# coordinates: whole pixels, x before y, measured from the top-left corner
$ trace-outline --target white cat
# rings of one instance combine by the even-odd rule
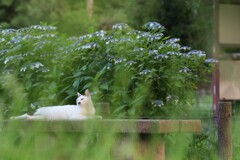
[[[11,117],[11,119],[15,119],[32,120],[81,120],[95,118],[103,118],[100,116],[95,116],[95,112],[96,112],[92,101],[91,99],[91,95],[88,89],[85,91],[85,95],[81,95],[80,93],[76,93],[78,94],[78,98],[76,100],[76,105],[72,105],[54,106],[50,106],[44,107],[37,109],[33,115],[25,114],[19,116]]]

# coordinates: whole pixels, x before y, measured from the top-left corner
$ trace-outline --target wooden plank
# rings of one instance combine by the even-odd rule
[[[26,129],[36,126],[40,128],[44,132],[95,132],[102,133],[106,132],[127,133],[155,133],[160,134],[181,132],[198,133],[201,131],[201,120],[162,120],[140,119],[103,119],[101,120],[95,120],[73,121],[8,121],[4,124],[7,125],[19,123],[15,125],[21,126],[22,129]]]
[[[179,123],[180,125],[179,121],[180,122],[179,120],[159,120],[159,132],[162,133],[169,133],[180,132],[180,128]]]
[[[180,132],[188,132],[197,133],[201,132],[201,121],[199,120],[181,120],[180,123]]]

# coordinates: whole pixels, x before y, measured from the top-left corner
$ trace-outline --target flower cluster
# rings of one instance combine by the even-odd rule
[[[38,30],[47,31],[56,30],[57,28],[53,26],[45,26],[37,25],[33,25],[28,28]]]
[[[9,50],[7,49],[2,49],[4,50],[0,50],[0,55],[2,55],[9,52]]]
[[[155,31],[161,32],[165,30],[165,27],[160,24],[156,22],[150,22],[146,23],[144,26],[143,24],[143,29],[147,30],[148,31],[152,31],[157,32]]]
[[[204,51],[196,50],[191,50],[191,51],[187,53],[187,57],[191,57],[192,55],[195,56],[202,58],[201,57],[205,58],[206,56],[205,52]]]
[[[5,42],[6,40],[4,38],[0,38],[0,42]]]
[[[218,63],[218,60],[211,58],[207,59],[204,61],[207,63]]]
[[[155,34],[148,38],[149,41],[152,41],[161,40],[163,36],[163,33],[159,33]]]
[[[127,67],[125,66],[133,66],[131,65],[138,63],[134,61],[129,61],[123,66]]]
[[[114,38],[115,39],[111,39],[106,42],[106,45],[113,43],[114,44],[118,43],[120,41],[118,39]]]
[[[191,72],[191,69],[190,69],[186,67],[184,67],[184,68],[179,70],[180,73],[187,73]]]
[[[128,82],[126,85],[123,93],[118,95],[129,98],[117,106],[126,106],[126,111],[133,106],[133,102],[140,102],[149,107],[151,111],[147,111],[146,115],[152,115],[158,113],[172,105],[188,103],[185,94],[195,90],[195,84],[202,81],[205,75],[209,75],[210,68],[213,65],[207,63],[216,63],[217,61],[213,59],[206,59],[206,55],[203,51],[193,50],[189,47],[180,45],[180,38],[170,38],[164,34],[165,28],[160,24],[156,22],[149,22],[142,26],[142,30],[136,30],[129,28],[127,24],[123,23],[117,24],[113,26],[111,31],[98,31],[77,37],[66,38],[65,36],[58,36],[56,27],[35,25],[27,28],[0,30],[0,62],[2,66],[0,79],[2,74],[13,72],[17,67],[19,72],[17,76],[25,80],[27,75],[31,76],[31,83],[35,86],[35,82],[42,79],[47,80],[53,76],[58,76],[59,83],[69,85],[67,86],[59,85],[57,89],[70,95],[80,88],[88,87],[95,88],[99,87],[98,94],[106,94],[115,92],[116,88],[122,88],[124,84],[115,83],[114,79],[118,73],[130,73],[125,77]],[[151,92],[145,101],[145,88],[140,93],[138,89],[143,87],[149,87]],[[39,83],[43,87],[47,88],[45,83]],[[142,107],[138,107],[135,112],[142,113],[142,111],[136,111]],[[98,95],[104,98],[105,95]]]
[[[185,46],[183,46],[179,48],[182,50],[185,51],[191,50],[191,47]]]
[[[166,39],[165,44],[173,44],[179,42],[181,40],[178,38],[172,38],[167,40]]]
[[[145,75],[151,72],[150,70],[146,69],[142,70],[139,74],[141,75]]]
[[[164,102],[160,100],[154,100],[153,102],[152,100],[152,105],[155,107],[162,107],[164,104]]]
[[[149,50],[149,55],[158,55],[158,50]]]
[[[101,39],[105,38],[105,37],[107,33],[106,31],[101,30],[99,31],[98,31],[92,34],[95,36]]]
[[[119,59],[115,59],[114,62],[116,64],[121,63],[126,61],[126,59],[125,58],[121,58]]]
[[[27,69],[28,68],[33,69],[31,70],[42,68],[40,67],[44,67],[44,65],[40,62],[34,62],[29,64],[28,64],[21,67],[20,70],[21,72],[25,72]],[[43,69],[42,72],[47,72],[47,70],[45,69]]]
[[[15,33],[17,31],[14,29],[4,29],[6,30],[2,30],[1,33],[3,36],[4,36]]]
[[[167,52],[167,55],[172,56],[181,56],[183,54],[179,52]]]
[[[21,54],[19,55],[10,56],[6,58],[5,57],[4,64],[7,64],[9,61],[14,60],[18,60],[23,59],[22,55]]]
[[[168,59],[170,57],[168,55],[164,54],[160,54],[156,56],[153,58],[157,60],[158,59]]]
[[[125,29],[129,27],[127,24],[123,23],[118,23],[120,24],[116,24],[112,26],[112,29],[115,30],[121,30]]]
[[[136,38],[139,39],[148,39],[148,40],[153,36],[148,32],[143,32],[139,34],[138,34]]]
[[[85,45],[79,47],[74,50],[79,50],[90,49],[94,49],[98,47],[98,45],[96,43],[92,42],[90,43],[89,43]]]
[[[144,48],[134,48],[133,52],[138,52],[136,53],[140,52],[143,52],[144,50]]]
[[[169,95],[166,97],[166,101],[169,102],[174,102],[172,103],[177,104],[179,101],[179,97],[175,95]]]

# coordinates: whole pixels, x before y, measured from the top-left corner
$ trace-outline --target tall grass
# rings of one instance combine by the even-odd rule
[[[156,159],[159,147],[159,142],[165,141],[166,159],[177,160],[183,160],[187,159],[191,160],[196,159],[215,159],[216,155],[216,150],[210,148],[215,145],[208,143],[215,140],[211,132],[207,134],[203,133],[194,135],[190,133],[178,133],[162,135],[154,134],[149,135],[136,133],[126,134],[120,134],[116,132],[116,127],[113,126],[105,130],[105,132],[95,132],[96,126],[92,123],[87,123],[82,127],[80,132],[71,132],[61,125],[57,132],[53,132],[50,127],[48,132],[46,132],[46,126],[49,122],[39,123],[33,123],[33,124],[22,121],[10,121],[1,119],[0,123],[1,127],[0,134],[0,159],[6,160],[11,159],[27,160],[32,159],[40,160],[44,159],[48,160],[73,160],[77,159],[110,160],[121,160],[126,159],[147,160]],[[20,104],[22,100],[18,99],[13,99],[13,104]],[[195,137],[209,136],[203,140]],[[16,89],[17,95],[20,95],[21,89]],[[209,138],[213,138],[212,140],[207,139]]]

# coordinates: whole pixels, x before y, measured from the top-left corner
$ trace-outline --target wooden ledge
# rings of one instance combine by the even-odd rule
[[[11,121],[5,121],[4,125],[5,127],[12,124],[21,128],[22,129],[26,130],[30,129],[35,126],[39,127],[41,132],[89,132],[100,133],[104,132],[125,133],[155,133],[159,134],[172,133],[199,133],[201,130],[201,120],[163,120],[141,119],[100,119],[94,120],[72,121],[15,121],[17,120]]]

